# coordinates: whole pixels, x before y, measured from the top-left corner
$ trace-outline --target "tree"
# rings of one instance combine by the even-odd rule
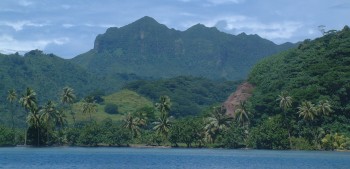
[[[214,107],[210,117],[207,118],[207,123],[205,127],[206,135],[208,141],[210,142],[210,141],[214,143],[217,136],[220,132],[226,129],[229,125],[231,121],[231,118],[226,115],[226,111],[223,106],[219,106],[221,107]]]
[[[62,92],[61,95],[61,102],[64,104],[72,104],[74,101],[76,97],[74,93],[74,90],[72,88],[68,87],[64,87]]]
[[[280,96],[279,94],[277,100],[278,102],[279,100],[279,107],[283,110],[284,116],[284,124],[287,125],[288,131],[288,135],[290,146],[291,148],[292,146],[292,144],[290,130],[290,125],[288,124],[287,115],[287,109],[291,107],[292,105],[292,97],[287,94],[289,93],[285,92],[281,92]]]
[[[309,101],[304,101],[300,104],[302,105],[298,107],[298,113],[300,118],[302,116],[304,120],[313,120],[317,114],[317,110],[314,104],[313,104]]]
[[[285,92],[281,92],[280,96],[279,94],[278,97],[277,101],[279,101],[279,106],[284,112],[285,113],[287,109],[291,107],[292,105],[292,97],[287,94],[289,93]]]
[[[40,111],[41,113],[41,117],[46,123],[50,122],[54,122],[56,119],[57,115],[57,111],[55,103],[53,101],[49,100],[42,108]]]
[[[159,117],[158,121],[154,122],[155,125],[153,129],[155,130],[157,134],[163,136],[164,139],[167,139],[168,137],[169,132],[171,125],[170,119],[167,117],[166,113],[161,113],[160,117]]]
[[[165,96],[161,96],[159,100],[159,103],[156,103],[155,106],[158,111],[162,113],[168,113],[170,111],[171,105],[170,98],[168,96],[164,95]]]
[[[30,88],[27,88],[25,92],[20,99],[19,102],[21,105],[23,107],[28,111],[32,109],[37,107],[37,103],[36,94],[34,90]]]
[[[89,114],[90,120],[91,121],[92,121],[92,117],[91,115],[92,113],[96,113],[97,112],[96,108],[97,110],[97,106],[95,102],[92,97],[87,97],[83,100],[82,109],[82,113],[85,114]]]
[[[71,115],[72,116],[74,125],[75,125],[75,114],[71,109],[71,105],[74,101],[76,97],[74,93],[74,90],[72,88],[68,87],[64,87],[62,92],[61,95],[61,102],[64,106],[67,105]]]
[[[25,92],[20,99],[19,102],[22,107],[24,107],[28,114],[29,116],[29,112],[32,110],[38,109],[37,108],[37,103],[36,94],[34,90],[28,87]],[[28,144],[27,143],[27,131],[25,131],[25,140],[24,145]],[[27,129],[28,131],[28,127],[27,125]]]
[[[245,101],[241,101],[240,103],[240,107],[235,111],[234,116],[234,117],[241,126],[243,126],[247,123],[249,122],[249,116],[251,113],[249,112]]]
[[[109,103],[105,105],[104,110],[106,113],[111,114],[118,114],[118,106],[117,105],[112,103]]]
[[[326,26],[324,25],[320,25],[319,24],[318,29],[322,34],[323,35],[325,35],[326,32],[325,29]]]
[[[244,131],[242,127],[240,127],[238,123],[234,122],[233,122],[227,130],[226,129],[223,135],[223,140],[222,142],[224,147],[231,148],[236,148],[243,147],[244,143]]]
[[[316,108],[318,113],[324,115],[329,115],[329,113],[331,113],[333,111],[330,104],[328,100],[320,100]]]
[[[248,143],[251,147],[259,149],[287,149],[289,146],[288,136],[288,132],[283,126],[283,117],[280,115],[275,115],[277,116],[272,116],[265,119],[258,125],[257,126],[252,128],[248,139]]]
[[[42,121],[40,117],[40,109],[36,108],[38,107],[33,107],[32,109],[31,107],[29,114],[27,118],[27,122],[31,128],[32,128],[36,129],[36,133],[37,139],[36,137],[37,145],[38,147],[40,144],[40,129],[42,126]],[[34,140],[36,139],[32,138],[32,144],[34,144]],[[29,131],[31,131],[30,129]]]
[[[133,115],[137,121],[137,123],[140,127],[144,127],[147,126],[148,122],[147,112],[142,111],[138,110],[140,111],[136,111]]]
[[[140,132],[140,127],[139,127],[141,124],[139,119],[137,118],[136,118],[129,113],[128,113],[123,121],[124,122],[123,127],[130,131],[132,135],[134,138],[138,136],[139,136]]]
[[[40,118],[43,122],[43,125],[45,125],[46,129],[47,142],[49,142],[49,133],[52,132],[54,127],[55,127],[58,111],[54,102],[50,100],[43,106],[44,107],[40,110],[41,116],[40,114]]]
[[[13,143],[17,142],[16,141],[16,134],[14,130],[15,125],[15,121],[14,117],[15,115],[14,108],[14,104],[17,98],[17,94],[15,90],[16,89],[10,89],[8,92],[7,100],[8,100],[11,105],[11,117],[12,125],[13,139]]]

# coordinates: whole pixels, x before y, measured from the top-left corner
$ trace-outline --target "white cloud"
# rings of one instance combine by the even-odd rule
[[[67,10],[71,8],[71,6],[66,4],[64,4],[60,6],[62,7],[62,8]]]
[[[19,5],[27,7],[25,6],[29,6],[33,4],[33,2],[26,0],[21,0],[20,2],[19,0]]]
[[[3,53],[7,54],[17,52],[26,52],[35,49],[44,50],[48,45],[53,44],[58,45],[62,45],[67,43],[71,40],[70,39],[66,37],[50,39],[32,40],[18,40],[9,35],[3,34],[4,35],[0,35],[0,52]]]
[[[197,16],[196,14],[187,12],[180,12],[179,15],[186,16],[186,17],[190,17]]]
[[[311,35],[315,34],[315,30],[311,29],[310,30],[309,28],[308,33]]]
[[[262,37],[270,40],[281,39],[289,39],[304,25],[300,22],[290,21],[286,21],[267,23],[263,23],[253,18],[248,17],[240,15],[230,16],[218,17],[212,20],[202,22],[209,27],[217,26],[218,22],[219,24],[225,27],[218,28],[227,32],[232,32],[239,33],[244,32],[248,34],[257,34]]]
[[[111,24],[94,24],[86,23],[88,24],[83,24],[84,26],[91,27],[99,27],[104,28],[117,27],[117,25]]]
[[[75,26],[75,25],[67,23],[61,25],[65,28],[70,28]]]
[[[24,21],[11,22],[5,21],[6,22],[1,22],[0,25],[3,25],[11,27],[16,31],[21,31],[26,26],[38,27],[42,27],[47,25],[49,24],[41,23],[34,23],[30,21],[26,20]]]

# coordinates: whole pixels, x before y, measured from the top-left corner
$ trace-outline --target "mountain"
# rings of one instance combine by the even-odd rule
[[[140,80],[136,75],[120,74],[116,74],[111,78],[104,76],[98,76],[92,73],[89,73],[87,70],[68,61],[52,54],[44,54],[42,51],[34,50],[27,53],[23,56],[16,54],[8,55],[0,54],[0,77],[1,81],[0,86],[0,92],[3,97],[0,100],[2,103],[6,103],[7,91],[13,88],[17,90],[19,98],[27,86],[33,88],[37,93],[39,101],[50,99],[54,99],[57,100],[59,94],[64,87],[68,86],[74,89],[78,97],[82,97],[88,95],[88,94],[97,90],[101,90],[107,92],[115,91],[121,87],[122,85],[130,80]]]
[[[96,37],[93,49],[72,59],[71,61],[89,70],[98,74],[124,73],[135,74],[140,76],[169,78],[181,75],[188,75],[205,77],[213,79],[221,79],[223,78],[231,80],[245,79],[250,68],[259,60],[265,57],[293,47],[295,45],[288,43],[281,45],[277,45],[270,41],[263,39],[257,35],[247,35],[243,33],[236,36],[224,33],[219,31],[215,28],[209,28],[199,24],[195,25],[184,31],[180,31],[168,28],[164,25],[160,24],[152,18],[146,16],[128,25],[118,28],[115,27],[107,29],[105,33]]]
[[[264,116],[270,116],[280,114],[281,110],[276,100],[282,91],[287,92],[292,98],[293,103],[288,114],[291,119],[302,119],[297,115],[298,107],[304,101],[309,101],[316,106],[320,100],[329,100],[333,111],[330,115],[317,120],[314,120],[312,124],[316,124],[326,126],[325,129],[332,132],[345,132],[349,133],[350,111],[350,29],[346,25],[342,31],[332,31],[320,38],[313,40],[306,40],[296,48],[267,58],[259,62],[252,70],[249,76],[249,82],[255,86],[254,92],[251,100],[254,111],[254,118],[258,119]]]
[[[52,54],[45,54],[38,50],[27,52],[23,57],[17,54],[9,55],[0,55],[0,73],[1,81],[0,90],[2,95],[6,97],[8,89],[14,88],[19,92],[24,91],[26,87],[30,87],[34,89],[40,97],[43,96],[51,98],[58,96],[59,92],[63,87],[68,86],[79,90],[78,95],[91,90],[93,85],[87,85],[90,84],[94,84],[93,77],[83,69],[63,59]]]

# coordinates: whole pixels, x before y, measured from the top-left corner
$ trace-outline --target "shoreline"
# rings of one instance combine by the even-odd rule
[[[93,146],[70,146],[66,145],[56,146],[40,146],[40,147],[28,145],[22,145],[6,146],[0,147],[1,148],[9,148],[13,147],[14,148],[18,147],[31,148],[60,148],[58,147],[65,148],[138,148],[143,149],[141,148],[150,149],[197,149],[211,149],[216,150],[214,149],[221,150],[248,150],[246,151],[253,150],[261,150],[280,151],[314,151],[333,152],[350,152],[350,150],[296,150],[298,149],[292,150],[293,149],[285,150],[265,149],[242,148],[235,149],[223,148],[203,147],[193,147],[187,148],[189,147],[184,147],[178,146],[180,147],[164,146],[151,145],[137,144],[129,144],[131,145],[118,146],[114,145],[114,146],[103,145]]]

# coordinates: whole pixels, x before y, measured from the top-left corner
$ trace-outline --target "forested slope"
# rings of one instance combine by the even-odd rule
[[[326,33],[323,37],[312,40],[306,40],[296,48],[264,59],[253,68],[249,76],[249,82],[255,85],[253,96],[250,100],[254,117],[251,122],[255,125],[262,126],[268,122],[269,117],[277,121],[278,115],[285,120],[279,122],[284,124],[281,127],[289,131],[290,136],[306,138],[311,145],[319,145],[315,141],[321,142],[321,139],[326,134],[341,133],[350,136],[350,29],[346,25],[342,31],[333,31]],[[320,138],[316,138],[318,134]],[[286,104],[289,101],[290,105]],[[281,100],[284,100],[283,104]]]

